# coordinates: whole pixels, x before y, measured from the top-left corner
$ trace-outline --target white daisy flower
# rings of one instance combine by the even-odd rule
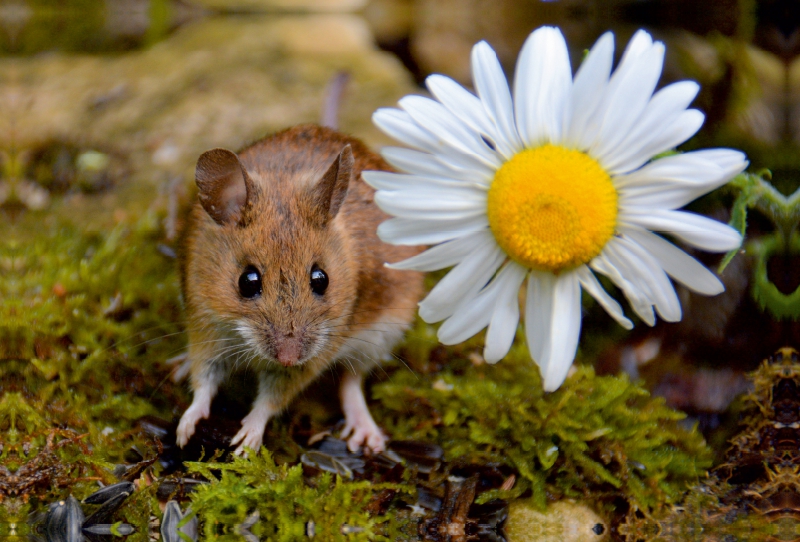
[[[595,44],[573,78],[565,39],[557,28],[543,27],[530,34],[518,58],[512,95],[494,50],[484,41],[472,50],[472,69],[477,97],[446,76],[432,75],[425,81],[435,100],[419,96],[404,96],[398,109],[379,109],[372,118],[379,129],[412,148],[387,148],[382,152],[388,162],[406,173],[364,172],[364,179],[377,190],[375,202],[394,218],[382,223],[377,232],[384,242],[435,247],[391,267],[425,272],[454,266],[419,305],[420,316],[429,323],[445,320],[437,334],[443,344],[460,343],[488,326],[484,356],[490,364],[503,358],[511,347],[519,320],[518,292],[526,278],[525,330],[530,352],[541,371],[545,390],[553,391],[562,384],[574,359],[581,325],[581,290],[587,291],[622,327],[633,328],[617,302],[603,289],[595,274],[604,275],[623,292],[637,315],[650,326],[655,325],[655,313],[671,323],[681,319],[681,308],[670,277],[696,293],[719,295],[725,288],[712,272],[657,233],[665,233],[687,244],[711,252],[726,252],[739,246],[742,238],[734,229],[712,219],[676,209],[725,183],[748,165],[742,152],[725,149],[702,150],[651,160],[695,135],[705,116],[688,107],[700,88],[691,81],[676,82],[654,92],[663,67],[664,45],[642,30],[634,35],[612,75],[613,35],[607,32]]]

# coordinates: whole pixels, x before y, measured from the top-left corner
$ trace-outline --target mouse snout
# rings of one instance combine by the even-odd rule
[[[280,333],[275,333],[274,340],[275,354],[276,360],[285,367],[289,367],[298,363],[302,356],[302,339],[296,334],[291,332],[286,334]]]

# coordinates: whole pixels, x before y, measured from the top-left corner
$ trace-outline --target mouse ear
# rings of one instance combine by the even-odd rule
[[[199,189],[199,201],[207,213],[220,225],[241,220],[242,212],[252,195],[252,183],[235,153],[225,149],[217,148],[205,152],[199,157],[196,167],[196,182]]]
[[[318,212],[317,216],[321,217],[323,226],[336,216],[346,196],[354,164],[354,160],[351,147],[348,143],[343,149],[313,189],[311,194],[314,207]]]

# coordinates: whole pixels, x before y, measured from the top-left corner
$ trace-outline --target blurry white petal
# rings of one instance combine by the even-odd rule
[[[620,214],[617,221],[623,226],[627,223],[643,227],[655,232],[664,233],[677,237],[688,244],[710,252],[726,252],[739,247],[742,240],[740,234],[735,230],[727,225],[706,217],[682,211],[656,209],[636,211],[631,210]]]
[[[477,133],[472,130],[437,101],[420,96],[411,95],[403,98],[399,101],[399,105],[407,112],[415,122],[433,134],[436,138],[458,154],[462,154],[473,159],[491,170],[496,169],[500,164],[497,156],[486,144]]]
[[[673,244],[657,235],[645,230],[637,231],[625,229],[624,234],[640,245],[652,255],[661,266],[671,277],[691,290],[701,294],[712,296],[724,292],[724,287],[721,281],[709,270],[694,258]]]
[[[607,156],[630,132],[651,99],[662,70],[664,54],[663,44],[656,43],[636,59],[630,70],[620,75],[614,93],[609,93],[601,106],[602,125],[595,144],[590,148],[590,154],[599,158]]]
[[[526,146],[531,147],[548,142],[558,143],[564,136],[568,125],[571,112],[569,107],[572,82],[571,66],[566,44],[559,29],[552,27],[541,27],[533,32],[526,40],[518,58],[515,74],[514,87],[514,101],[516,125],[521,139]]]
[[[614,41],[612,32],[606,32],[594,45],[582,63],[575,76],[572,91],[571,102],[573,111],[565,140],[582,149],[588,148],[594,141],[599,128],[596,123],[590,125],[590,120],[600,104],[609,81],[613,61]]]
[[[622,275],[624,273],[618,268],[617,259],[609,248],[612,246],[613,239],[606,246],[605,251],[592,260],[589,265],[593,269],[599,273],[609,278],[623,293],[628,300],[635,313],[646,323],[650,326],[655,325],[655,315],[648,295]],[[620,262],[626,273],[631,271],[625,267],[625,262]]]
[[[423,320],[429,323],[437,322],[452,315],[461,301],[465,302],[472,299],[491,279],[506,257],[493,238],[476,245],[474,251],[448,272],[431,291],[425,299],[419,304],[419,313]]]
[[[645,30],[638,30],[632,37],[628,43],[623,53],[619,63],[609,81],[608,87],[605,93],[606,97],[614,94],[622,83],[627,78],[629,73],[636,67],[638,59],[644,54],[652,48],[654,44],[651,36]]]
[[[426,77],[426,85],[434,97],[440,102],[452,113],[476,132],[484,135],[494,141],[497,130],[494,124],[489,118],[480,99],[452,79],[441,74],[434,74]]]
[[[474,299],[463,302],[452,315],[441,326],[438,333],[439,340],[445,344],[455,344],[470,338],[488,325],[490,328],[487,334],[485,353],[489,352],[491,356],[484,359],[491,363],[496,362],[504,356],[512,344],[519,318],[517,295],[526,271],[515,263],[509,262],[486,287],[481,290]],[[517,306],[515,319],[510,302],[512,297]],[[509,338],[509,327],[512,331]],[[496,359],[493,355],[500,355]]]
[[[563,273],[557,277],[551,273],[532,271],[528,283],[528,294],[526,302],[526,335],[532,356],[539,367],[545,391],[554,391],[562,384],[574,359],[577,348],[581,322],[581,314],[580,285],[577,274],[573,271]]]
[[[729,179],[742,172],[746,168],[749,163],[744,155],[741,151],[724,148],[714,148],[695,151],[690,154],[701,156],[706,159],[715,163],[724,170],[723,178]]]
[[[463,152],[459,148],[455,148],[426,128],[427,124],[419,124],[407,111],[391,108],[380,108],[373,115],[373,123],[388,135],[414,148],[436,155],[438,161],[446,163],[447,167],[466,170],[475,170],[485,177],[492,177],[495,169],[488,165],[477,154]],[[417,96],[410,96],[403,99],[415,98],[426,99]],[[438,124],[431,123],[431,127],[438,128]]]
[[[457,311],[453,311],[452,315],[445,320],[436,334],[440,342],[447,345],[457,344],[466,340],[475,335],[489,324],[495,299],[489,295],[479,295],[473,298],[467,299],[459,306]]]
[[[365,182],[377,190],[388,191],[422,190],[431,189],[453,189],[458,190],[467,187],[482,192],[486,192],[486,188],[483,184],[464,182],[464,181],[430,175],[413,174],[403,174],[384,171],[362,171],[362,178]]]
[[[623,210],[641,208],[658,208],[673,209],[681,207],[727,182],[723,169],[714,163],[689,154],[671,156],[654,161],[630,174],[617,177],[613,181],[619,192],[619,207]]]
[[[547,345],[549,329],[547,323],[552,312],[556,277],[550,273],[543,273],[532,271],[529,275],[527,285],[527,292],[525,304],[525,332],[531,357],[537,362],[544,357]]]
[[[630,173],[614,177],[612,181],[618,190],[629,189],[646,189],[649,185],[661,182],[688,184],[686,183],[700,184],[711,183],[724,174],[724,169],[706,157],[700,152],[689,152],[660,158]]]
[[[497,149],[505,158],[509,158],[522,148],[514,118],[514,108],[508,84],[495,52],[484,40],[474,46],[472,52],[472,63],[473,77],[476,90],[484,106],[486,114],[495,124],[497,128],[497,138],[495,142]]]
[[[647,162],[654,156],[673,149],[693,136],[701,128],[705,116],[699,111],[692,108],[683,112],[670,124],[643,137],[638,141],[631,142],[630,148],[620,150],[601,164],[611,176],[630,172],[640,167]]]
[[[454,239],[473,232],[484,230],[488,228],[488,218],[483,214],[456,220],[445,220],[393,218],[383,222],[378,226],[377,233],[381,240],[388,243],[400,245],[430,245]]]
[[[595,156],[604,165],[608,162],[613,162],[619,153],[625,153],[632,145],[639,146],[656,137],[665,127],[670,125],[689,105],[699,90],[699,85],[691,81],[683,81],[669,85],[655,93],[644,111],[624,137],[614,145],[608,147],[604,154]]]
[[[395,139],[412,147],[432,153],[443,152],[445,147],[437,140],[435,136],[414,122],[409,113],[393,108],[379,108],[372,116],[373,123],[386,134]]]
[[[527,272],[525,268],[510,260],[488,287],[496,287],[494,308],[487,332],[484,351],[484,359],[489,363],[495,363],[505,356],[513,343],[519,321],[519,291]]]
[[[630,69],[636,59],[654,45],[652,38],[649,33],[642,29],[638,29],[631,38],[622,55],[617,71],[623,72]]]
[[[429,218],[452,219],[459,219],[486,213],[486,192],[480,192],[470,193],[466,188],[460,191],[452,190],[445,190],[438,192],[429,190],[424,193],[417,192],[379,191],[375,194],[374,200],[376,205],[386,213],[399,217],[424,219]],[[431,196],[437,194],[438,198]]]
[[[633,323],[627,318],[618,302],[608,294],[595,276],[587,266],[580,266],[576,271],[581,284],[584,289],[605,309],[607,313],[619,323],[623,327],[629,330],[633,328]]]
[[[473,251],[478,243],[487,242],[487,238],[494,238],[489,230],[483,230],[478,232],[470,233],[459,238],[442,243],[417,255],[397,263],[388,265],[391,269],[400,269],[422,271],[432,271],[447,268],[460,262]]]
[[[676,322],[681,319],[682,311],[674,287],[664,271],[654,258],[640,246],[625,237],[618,237],[616,246],[620,249],[620,253],[629,263],[631,268],[635,269],[635,276],[628,277],[631,282],[646,286],[650,293],[652,301],[658,313],[665,321]]]
[[[598,135],[604,123],[609,104],[613,99],[621,85],[630,78],[638,64],[640,57],[652,49],[653,41],[649,34],[640,29],[630,40],[623,54],[619,64],[607,82],[601,87],[597,89],[599,102],[596,107],[593,115],[589,119],[587,134],[581,136],[581,141],[585,143],[581,148],[585,149],[597,141]]]
[[[645,312],[648,316],[653,318],[653,323],[649,325],[654,325],[655,321],[655,316],[652,311],[655,303],[654,299],[655,295],[651,288],[651,283],[641,276],[643,270],[636,258],[632,258],[628,251],[623,248],[618,238],[615,238],[605,246],[603,254],[623,278],[629,288],[622,287],[624,294],[629,289],[632,294],[637,297],[637,302],[643,308],[647,306]],[[636,309],[636,303],[631,302],[635,311]]]
[[[456,179],[460,181],[480,183],[487,186],[493,177],[493,172],[487,172],[482,169],[466,169],[452,166],[450,163],[442,161],[440,157],[416,150],[397,147],[387,147],[381,150],[381,154],[388,163],[401,170],[412,174],[431,175],[439,177]]]

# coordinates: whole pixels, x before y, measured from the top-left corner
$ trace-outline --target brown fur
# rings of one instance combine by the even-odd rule
[[[421,274],[387,269],[383,262],[396,262],[417,254],[417,247],[398,247],[383,243],[375,236],[378,225],[388,217],[373,204],[374,190],[361,180],[361,170],[391,170],[388,165],[358,140],[321,126],[302,124],[264,139],[237,153],[248,185],[247,200],[240,211],[212,217],[199,200],[194,206],[184,234],[180,255],[180,272],[187,314],[192,385],[194,391],[210,373],[228,371],[244,364],[269,374],[275,385],[275,406],[281,409],[331,363],[344,342],[358,334],[389,322],[404,329],[412,321],[422,289]],[[320,181],[348,144],[355,159],[345,200],[333,218],[329,220]],[[245,299],[239,294],[238,279],[247,265],[255,266],[261,273],[263,291],[259,298]],[[323,296],[315,295],[308,284],[311,270],[315,263],[329,275],[329,285]],[[278,352],[297,352],[297,361],[287,365],[277,362]],[[250,328],[251,344],[241,340],[243,324]]]

